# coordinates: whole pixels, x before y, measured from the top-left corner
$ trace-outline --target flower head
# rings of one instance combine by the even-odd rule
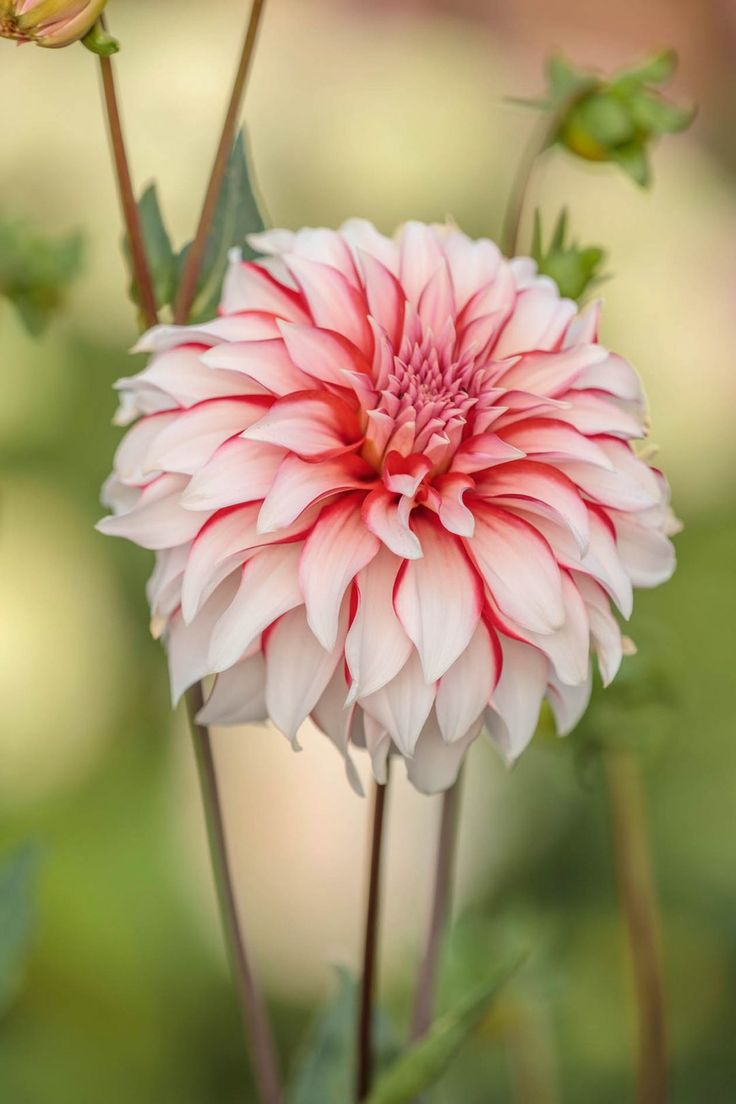
[[[352,779],[351,746],[367,746],[377,778],[382,779],[389,750],[403,755],[413,784],[430,793],[452,784],[465,751],[484,726],[507,759],[516,758],[533,736],[542,700],[548,698],[562,734],[573,728],[588,702],[593,650],[605,683],[615,677],[623,642],[611,605],[629,617],[633,585],[652,586],[668,578],[674,566],[666,481],[633,450],[631,442],[645,434],[644,399],[634,369],[597,343],[597,305],[581,314],[526,257],[507,261],[490,240],[472,241],[455,228],[408,223],[390,240],[364,221],[350,220],[339,230],[270,231],[250,239],[263,258],[251,263],[233,255],[218,319],[196,328],[158,326],[139,345],[153,357],[141,374],[121,381],[120,423],[134,422],[118,449],[104,498],[115,514],[99,523],[102,531],[128,538],[158,554],[148,591],[155,631],[167,642],[173,698],[205,675],[218,675],[200,719],[221,725],[270,719],[296,745],[298,727],[309,715],[343,752]]]
[[[21,42],[30,41],[42,47],[55,48],[69,45],[84,37],[93,27],[108,0],[0,0],[0,37],[14,38]]]

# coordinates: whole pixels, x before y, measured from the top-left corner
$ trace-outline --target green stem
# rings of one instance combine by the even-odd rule
[[[246,1044],[251,1054],[261,1104],[281,1104],[283,1099],[277,1057],[266,1008],[251,967],[235,898],[210,729],[195,722],[203,703],[201,684],[197,684],[187,693],[187,704],[206,820],[211,860],[217,891],[221,916],[237,994],[245,1029]]]
[[[214,216],[236,130],[242,100],[255,51],[258,32],[265,5],[265,0],[253,0],[240,58],[218,146],[212,168],[196,233],[188,253],[178,292],[174,310],[174,321],[181,325],[187,321],[196,293],[198,279],[204,255],[208,233]]]
[[[366,914],[364,950],[357,1037],[357,1101],[363,1101],[371,1089],[373,1069],[373,1010],[380,910],[381,862],[385,814],[385,803],[389,779],[388,772],[386,784],[375,784],[374,791],[368,896]],[[390,768],[390,758],[387,762],[387,773]]]
[[[551,137],[555,132],[558,125],[558,119],[556,115],[552,122],[543,118],[537,126],[523,150],[514,179],[504,215],[501,237],[501,249],[508,258],[516,255],[525,203],[539,158],[548,147]]]
[[[461,777],[443,795],[436,861],[433,900],[427,942],[418,977],[411,1020],[410,1040],[415,1043],[426,1034],[432,1022],[438,971],[444,933],[450,916],[454,861],[460,800]]]
[[[638,1017],[638,1063],[637,1104],[667,1104],[667,1048],[666,1009],[657,906],[649,852],[643,787],[637,762],[630,753],[608,749],[604,754],[607,783],[612,822],[612,838],[619,897],[626,927],[634,978]]]

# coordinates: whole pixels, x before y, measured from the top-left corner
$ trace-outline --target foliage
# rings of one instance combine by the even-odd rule
[[[420,1093],[436,1084],[461,1048],[487,1015],[499,991],[521,965],[525,956],[518,956],[495,970],[489,979],[465,997],[456,1008],[436,1021],[425,1038],[410,1048],[379,1080],[367,1099],[365,1104],[411,1104]]]
[[[206,243],[194,300],[189,317],[190,322],[204,321],[216,315],[230,252],[233,248],[241,250],[246,259],[255,255],[245,241],[248,235],[265,229],[255,193],[249,163],[245,135],[242,129],[234,141]],[[153,280],[156,302],[159,309],[173,305],[180,277],[190,248],[191,241],[177,254],[172,245],[163,215],[156,184],[152,183],[147,187],[138,204],[142,231]],[[130,294],[135,302],[140,301],[133,281]],[[129,247],[126,239],[123,249],[129,259]]]
[[[318,1016],[296,1067],[287,1095],[288,1104],[342,1104],[353,1095],[355,1079],[355,1043],[359,990],[357,981],[347,969],[340,968],[336,971],[338,988],[333,999]],[[374,1033],[377,1065],[379,1069],[388,1067],[400,1053],[400,1044],[386,1016],[378,1009],[375,1014]]]
[[[535,210],[534,227],[531,254],[537,263],[539,272],[554,279],[562,295],[578,301],[588,289],[603,280],[599,272],[607,254],[600,246],[579,247],[575,240],[566,245],[568,221],[568,212],[565,207],[560,214],[548,246],[544,247],[540,212]]]
[[[80,271],[82,259],[82,239],[78,233],[58,238],[46,238],[21,222],[0,221],[0,296],[8,299],[18,312],[27,330],[34,336],[42,335],[52,319],[65,304],[68,285]]]

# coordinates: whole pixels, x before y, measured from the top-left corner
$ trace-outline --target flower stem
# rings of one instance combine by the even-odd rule
[[[198,684],[188,691],[187,702],[205,812],[212,864],[217,886],[221,915],[232,963],[238,997],[246,1030],[246,1042],[252,1052],[256,1080],[262,1104],[281,1104],[282,1096],[275,1049],[263,1000],[255,983],[238,917],[228,859],[223,819],[210,733],[194,719],[203,703],[202,686]],[[153,284],[132,183],[121,121],[112,62],[109,57],[99,57],[101,76],[112,151],[124,222],[128,239],[135,282],[138,289],[143,324],[147,327],[157,324],[158,319]]]
[[[612,822],[613,847],[619,897],[626,925],[637,1000],[639,1040],[637,1101],[641,1104],[665,1104],[667,1097],[667,1053],[665,999],[657,909],[648,844],[643,788],[637,762],[630,753],[608,749],[604,754],[605,767]]]
[[[276,1052],[265,1005],[250,964],[236,903],[231,873],[210,729],[197,723],[195,717],[204,702],[200,683],[187,693],[187,704],[206,819],[211,860],[226,939],[239,1003],[245,1027],[246,1044],[251,1054],[261,1104],[281,1104],[282,1094]]]
[[[259,27],[266,0],[253,0],[238,67],[209,180],[197,230],[187,257],[177,295],[174,311],[174,321],[179,324],[186,323],[195,296],[198,278],[204,254],[207,237],[216,208],[236,130],[242,100],[255,49]]]
[[[142,317],[146,328],[155,325],[158,319],[154,290],[137,206],[133,189],[118,102],[113,64],[110,57],[99,56],[99,60],[108,128],[123,218],[126,229],[135,284],[137,289]]]
[[[515,256],[518,247],[520,231],[525,202],[539,157],[548,146],[550,138],[557,125],[557,116],[551,125],[548,120],[542,120],[535,128],[527,144],[522,152],[504,214],[501,238],[502,252],[509,257]]]
[[[412,1042],[417,1041],[425,1035],[432,1022],[437,977],[443,938],[450,913],[455,849],[460,799],[461,776],[443,795],[436,862],[434,891],[427,942],[418,977],[411,1020],[410,1037]]]
[[[385,802],[389,780],[388,772],[385,784],[376,783],[374,790],[369,881],[365,928],[365,937],[357,1038],[357,1100],[362,1101],[370,1092],[373,1069],[373,1002],[375,982],[380,903],[381,859],[384,824]],[[387,762],[387,773],[390,768],[390,758]]]

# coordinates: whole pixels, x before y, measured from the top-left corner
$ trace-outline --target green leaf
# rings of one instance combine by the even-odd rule
[[[471,994],[453,1011],[436,1021],[426,1038],[408,1050],[378,1082],[364,1104],[411,1104],[423,1091],[436,1083],[450,1064],[462,1046],[486,1017],[499,991],[520,967],[527,955],[519,955],[498,969],[486,983]]]
[[[343,1104],[353,1098],[355,1077],[355,1044],[358,1002],[358,984],[348,970],[340,967],[337,972],[338,990],[333,1000],[320,1014],[311,1031],[308,1041],[296,1066],[287,1093],[288,1104]],[[385,1068],[395,1060],[400,1051],[400,1045],[388,1021],[381,1013],[377,1011],[374,1026],[374,1032],[378,1069]]]
[[[240,130],[236,138],[229,159],[211,228],[207,241],[196,293],[189,320],[194,323],[214,316],[220,300],[222,285],[228,262],[228,253],[234,247],[241,247],[246,258],[255,256],[244,240],[248,234],[263,230],[265,225],[255,195],[249,170],[244,131]],[[178,257],[178,268],[181,273],[190,247],[186,245]]]
[[[55,239],[45,238],[31,230],[25,223],[0,223],[0,295],[8,299],[16,309],[29,333],[36,337],[46,329],[52,318],[64,305],[68,285],[81,269],[83,249],[81,235],[75,234]]]
[[[155,183],[150,183],[138,203],[138,209],[147,258],[152,277],[156,304],[160,308],[173,302],[176,293],[177,279],[177,261],[164,220]],[[135,282],[131,279],[130,294],[131,298],[136,304],[140,303],[138,289]],[[124,241],[124,251],[130,264],[130,245],[126,234]]]
[[[34,921],[34,889],[39,859],[39,851],[35,844],[24,844],[11,854],[0,867],[0,1014],[6,1009],[15,996],[19,985],[24,959],[28,949]]]

